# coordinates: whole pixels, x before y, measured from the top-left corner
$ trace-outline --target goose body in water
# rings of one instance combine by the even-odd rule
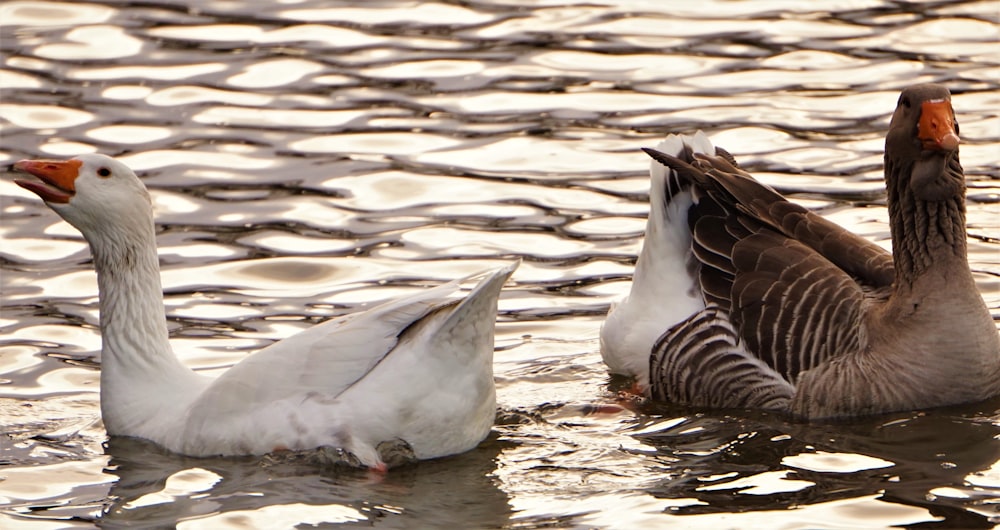
[[[148,439],[174,452],[194,456],[263,454],[278,450],[340,449],[352,455],[352,461],[380,470],[387,468],[379,448],[405,448],[411,458],[426,459],[460,453],[475,447],[489,432],[495,419],[495,389],[492,369],[497,302],[501,288],[518,264],[514,263],[484,275],[468,295],[462,299],[458,280],[354,314],[319,324],[255,352],[213,380],[184,366],[173,353],[168,340],[150,195],[141,181],[125,164],[97,153],[65,161],[20,161],[14,166],[41,179],[15,181],[41,197],[48,206],[81,232],[89,243],[98,278],[102,342],[101,407],[103,421],[108,434]]]
[[[671,136],[656,149],[646,149],[653,161],[648,225],[629,297],[612,308],[601,331],[602,355],[613,372],[634,376],[648,397],[697,406],[770,409],[809,419],[850,417],[979,401],[1000,394],[1000,335],[976,285],[968,264],[965,219],[965,179],[958,155],[959,138],[949,91],[940,85],[916,85],[902,91],[886,137],[884,158],[892,253],[789,201],[743,172],[727,152],[713,147],[705,135]]]

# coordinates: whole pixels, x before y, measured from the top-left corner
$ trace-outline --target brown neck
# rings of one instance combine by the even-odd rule
[[[946,274],[968,274],[965,217],[964,184],[958,187],[958,191],[948,196],[929,200],[921,198],[912,190],[910,174],[913,165],[892,167],[887,163],[888,204],[897,290],[903,286],[912,285],[934,271],[950,271]],[[958,178],[962,178],[961,168],[956,156],[946,164],[945,171],[954,172],[957,168]],[[890,176],[890,171],[899,172]]]

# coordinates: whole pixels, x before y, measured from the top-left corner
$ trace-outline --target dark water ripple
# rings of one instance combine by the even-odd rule
[[[328,2],[52,2],[15,0],[0,4],[0,162],[94,151],[119,156],[139,171],[154,194],[172,343],[186,364],[208,372],[224,369],[253,350],[315,322],[517,257],[524,259],[501,303],[496,371],[501,412],[494,435],[474,452],[376,477],[294,463],[176,457],[134,440],[105,440],[98,413],[96,285],[83,239],[9,178],[0,180],[2,304],[0,308],[0,525],[258,527],[331,524],[409,528],[908,527],[984,528],[1000,522],[1000,403],[991,403],[842,424],[800,425],[772,417],[639,404],[620,398],[597,353],[597,330],[610,302],[626,292],[647,211],[647,162],[637,150],[668,133],[703,129],[764,181],[856,232],[889,245],[881,177],[881,141],[899,88],[918,81],[943,82],[952,88],[963,135],[962,159],[969,178],[970,257],[987,304],[1000,319],[998,16],[995,1],[836,0],[820,4],[787,0],[679,2],[620,1]]]

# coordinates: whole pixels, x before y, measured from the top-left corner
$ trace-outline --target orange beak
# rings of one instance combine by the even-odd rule
[[[924,149],[953,151],[959,146],[959,138],[955,130],[953,111],[950,101],[941,99],[922,102],[920,121],[918,125],[918,137],[921,141]]]
[[[78,160],[59,161],[47,160],[23,160],[14,164],[14,168],[38,177],[43,182],[20,180],[15,180],[16,184],[37,194],[46,202],[63,204],[68,203],[75,193],[75,180],[78,176],[82,162]]]

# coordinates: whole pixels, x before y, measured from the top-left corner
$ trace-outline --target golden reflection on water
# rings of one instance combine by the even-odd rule
[[[178,472],[166,477],[162,490],[144,495],[137,499],[127,502],[122,508],[127,510],[157,504],[166,504],[175,501],[177,497],[184,497],[212,489],[223,477],[210,471],[198,468],[190,468]]]
[[[124,28],[106,25],[96,25],[77,28],[67,33],[65,37],[70,43],[47,44],[37,47],[34,52],[39,57],[48,59],[65,60],[78,60],[82,59],[95,60],[106,60],[127,57],[138,54],[143,49],[143,42],[125,32]]]
[[[92,121],[94,117],[92,113],[69,108],[44,105],[22,105],[0,104],[0,117],[14,125],[20,127],[37,129],[64,128],[78,126]]]
[[[656,144],[664,134],[702,128],[764,182],[867,238],[890,247],[881,172],[883,134],[900,87],[921,80],[951,84],[963,135],[962,160],[969,177],[970,259],[988,305],[1000,319],[1000,194],[995,2],[895,4],[876,0],[841,0],[817,5],[795,0],[677,3],[648,1],[592,2],[494,0],[472,6],[434,2],[336,5],[307,0],[272,4],[235,2],[115,4],[14,1],[0,5],[5,32],[0,66],[2,161],[98,151],[118,155],[144,177],[154,200],[171,340],[183,363],[215,375],[253,350],[312,324],[517,258],[525,259],[500,303],[495,367],[502,418],[492,438],[473,453],[384,476],[318,476],[314,470],[212,459],[195,463],[120,439],[104,447],[97,406],[97,287],[82,237],[9,179],[0,180],[3,307],[0,316],[0,417],[3,421],[0,526],[23,523],[62,527],[70,515],[84,521],[206,528],[356,522],[390,526],[575,527],[886,527],[946,520],[957,526],[998,522],[993,500],[1000,494],[997,406],[909,415],[853,426],[804,428],[772,419],[644,408],[620,398],[597,353],[597,331],[609,304],[626,292],[645,219],[649,161],[637,149]]]
[[[782,463],[792,467],[814,471],[838,473],[852,473],[865,470],[886,468],[894,465],[893,463],[882,459],[862,455],[845,453],[833,453],[822,451],[818,451],[814,453],[807,453],[789,456],[782,459]]]
[[[99,472],[95,473],[92,466],[79,462],[66,462],[46,465],[43,470],[30,468],[10,469],[5,470],[4,495],[2,502],[9,503],[15,499],[19,501],[30,500],[40,500],[49,498],[68,488],[78,487],[82,485],[103,484],[110,482],[111,478]],[[46,480],[38,480],[39,474],[44,474]],[[97,457],[101,460],[107,461],[105,457]]]
[[[30,1],[9,1],[0,6],[0,15],[3,19],[5,24],[11,26],[52,26],[56,24],[67,26],[89,24],[98,24],[106,22],[118,11],[110,7],[81,2],[70,4],[62,2]]]
[[[304,525],[335,524],[368,521],[368,516],[360,511],[351,507],[332,504],[317,506],[298,503],[291,503],[244,510],[235,510],[183,522],[176,527],[180,529],[189,530],[201,529],[210,530],[222,528],[245,528],[249,525],[260,528],[265,528],[281,526],[292,520]]]
[[[401,10],[393,8],[373,9],[340,6],[332,8],[298,8],[282,10],[275,14],[284,18],[317,22],[349,22],[353,24],[370,24],[374,25],[404,23],[420,25],[431,24],[465,25],[470,26],[489,22],[495,18],[487,13],[481,13],[464,7],[437,3],[418,4],[407,4],[407,9]]]

